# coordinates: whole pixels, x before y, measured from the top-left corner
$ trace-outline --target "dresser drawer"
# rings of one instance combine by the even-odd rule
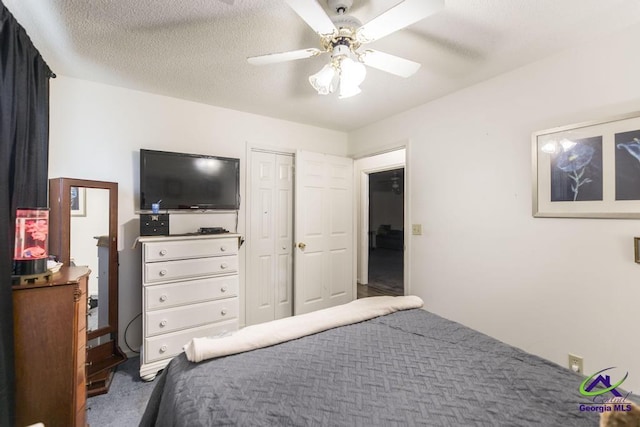
[[[145,262],[152,262],[168,260],[208,257],[222,255],[232,255],[238,253],[238,238],[219,238],[217,239],[178,241],[149,242],[143,244],[143,254]]]
[[[148,263],[144,263],[143,279],[145,284],[156,282],[163,282],[189,278],[229,273],[236,273],[238,270],[238,256],[231,256],[204,258]]]
[[[202,279],[194,279],[189,281],[179,282],[144,287],[145,301],[145,310],[151,310],[162,309],[187,304],[195,303],[224,298],[238,296],[239,279],[237,275],[229,275],[231,276],[213,277]]]
[[[207,337],[226,334],[238,330],[238,323],[237,319],[227,321],[218,323],[167,334],[161,335],[154,337],[144,339],[144,363],[150,363],[154,361],[172,357],[182,352],[185,345],[189,343],[191,339],[201,337]]]
[[[221,300],[194,304],[161,310],[145,312],[145,336],[151,336],[179,330],[203,325],[224,320],[237,318],[239,313],[239,307],[238,298],[234,297]]]

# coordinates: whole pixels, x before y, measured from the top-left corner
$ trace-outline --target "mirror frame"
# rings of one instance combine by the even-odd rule
[[[108,324],[92,331],[87,331],[87,340],[91,340],[107,334],[114,334],[111,339],[117,343],[118,319],[118,262],[117,239],[118,201],[118,184],[113,182],[97,181],[69,178],[51,178],[49,183],[50,224],[49,237],[49,253],[57,256],[59,261],[66,266],[70,266],[71,200],[70,191],[71,187],[79,187],[109,190],[109,280],[108,287],[109,293]]]

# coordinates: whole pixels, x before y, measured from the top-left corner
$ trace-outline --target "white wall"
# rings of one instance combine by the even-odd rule
[[[424,235],[411,237],[411,291],[424,299],[427,309],[565,366],[569,351],[584,357],[585,372],[589,374],[613,366],[630,373],[622,388],[640,393],[640,340],[637,333],[640,322],[640,266],[633,262],[633,237],[640,234],[639,220],[577,219],[533,219],[531,212],[531,134],[535,131],[640,110],[640,58],[637,53],[640,25],[525,67],[351,133],[350,152],[356,155],[405,139],[411,140],[408,161],[412,222],[424,225]]]
[[[60,76],[51,81],[50,145],[49,176],[111,181],[119,183],[119,309],[120,345],[124,351],[128,351],[122,338],[126,325],[141,312],[140,248],[132,249],[139,230],[139,220],[135,212],[138,206],[139,149],[143,148],[236,157],[241,159],[241,198],[245,199],[246,145],[277,147],[315,151],[344,156],[347,151],[347,135],[343,133],[211,106]],[[235,217],[228,215],[189,215],[171,216],[171,233],[195,231],[202,226],[215,226],[234,227]],[[141,323],[138,318],[132,325],[127,335],[127,343],[137,351],[141,341]],[[238,232],[245,233],[244,206],[241,206]],[[241,264],[244,269],[244,246],[241,250]],[[241,300],[241,316],[244,316],[244,301]]]

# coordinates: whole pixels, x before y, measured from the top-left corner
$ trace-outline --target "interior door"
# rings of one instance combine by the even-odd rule
[[[353,301],[354,287],[353,188],[353,159],[317,153],[298,151],[296,155],[295,168],[295,214],[294,231],[296,246],[294,260],[294,314],[301,314]]]
[[[292,271],[293,217],[293,156],[268,152],[252,151],[251,158],[250,236],[249,255],[246,306],[246,324],[250,325],[290,316],[292,312],[292,287],[293,275]]]

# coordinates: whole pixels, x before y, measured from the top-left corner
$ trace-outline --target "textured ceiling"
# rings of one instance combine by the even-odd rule
[[[420,22],[368,45],[372,48],[422,63],[421,70],[406,80],[369,67],[360,96],[339,100],[336,95],[319,96],[306,80],[329,60],[327,55],[286,63],[258,66],[248,64],[245,57],[318,46],[318,37],[283,0],[2,0],[24,27],[51,68],[59,74],[344,131],[355,129],[563,50],[640,22],[640,2],[636,0],[447,0],[444,9]],[[351,14],[365,23],[396,4],[399,0],[355,0]],[[327,10],[325,0],[318,1]]]

